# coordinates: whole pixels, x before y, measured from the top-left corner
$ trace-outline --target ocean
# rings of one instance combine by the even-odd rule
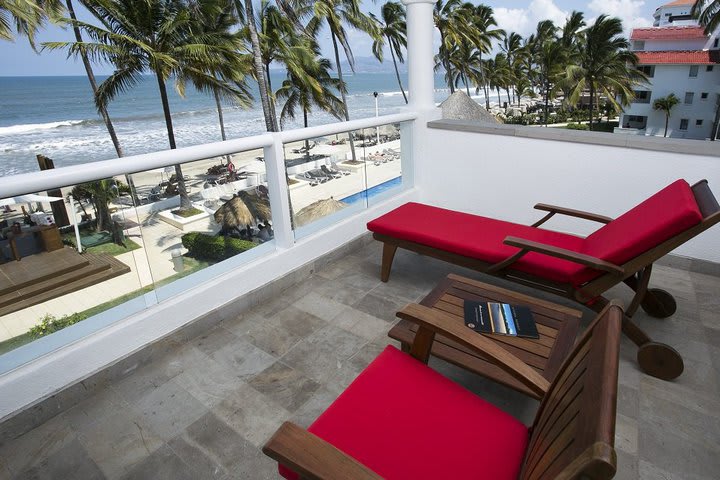
[[[95,109],[89,84],[85,76],[0,77],[0,175],[5,176],[38,170],[36,155],[41,154],[53,159],[56,167],[61,167],[114,158],[116,154],[102,119]],[[166,129],[156,79],[147,75],[140,83],[116,98],[109,106],[109,112],[126,156],[169,149]],[[196,91],[188,84],[185,97],[180,97],[170,83],[168,91],[176,141],[179,148],[222,140],[213,97]],[[372,92],[379,91],[378,106],[380,115],[396,113],[405,105],[394,73],[357,73],[346,78],[348,89],[348,102],[351,119],[375,117],[375,100]],[[258,95],[254,93],[255,105],[248,110],[227,104],[223,109],[227,139],[241,138],[265,132],[265,126]],[[331,123],[338,120],[326,113],[315,111],[309,115],[309,126]],[[436,78],[436,101],[443,101],[449,94],[440,74]],[[282,71],[271,72],[272,88],[277,88],[285,77]],[[297,120],[286,122],[285,129],[302,127],[302,112],[296,112]],[[407,90],[407,76],[403,75],[403,85]],[[98,76],[99,83],[106,78]]]

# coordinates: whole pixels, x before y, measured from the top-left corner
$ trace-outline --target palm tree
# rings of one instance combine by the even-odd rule
[[[332,115],[339,120],[343,117],[344,107],[341,99],[336,96],[334,92],[346,90],[340,80],[330,76],[331,65],[330,61],[318,55],[307,60],[301,73],[296,69],[288,69],[288,76],[276,93],[278,100],[286,99],[281,111],[280,122],[282,128],[288,119],[294,119],[298,108],[302,109],[304,127],[308,127],[308,113],[316,106]],[[305,153],[309,156],[309,142],[306,138]],[[316,47],[316,53],[319,54],[319,48]],[[317,84],[321,88],[316,88]]]
[[[705,25],[705,33],[710,34],[720,26],[720,0],[697,0],[694,4],[691,11],[692,16],[698,19],[701,25]]]
[[[234,0],[236,13],[240,22],[247,18],[246,24],[250,39],[255,77],[258,84],[262,107],[267,131],[279,131],[276,115],[274,108],[271,102],[268,80],[264,68],[261,46],[255,21],[255,17],[252,0],[245,0],[242,2],[239,0]]]
[[[232,35],[228,33],[237,23],[229,4],[225,4],[225,8],[219,8],[214,2],[198,2],[190,5],[198,20],[197,27],[197,34],[217,35],[221,32],[224,34],[222,38],[223,42],[229,42],[237,47],[242,44],[238,34]],[[233,100],[238,106],[249,107],[252,103],[253,98],[246,84],[246,79],[252,72],[252,56],[240,51],[236,55],[228,58],[226,62],[216,66],[216,70],[207,72],[226,83],[234,85],[238,92],[238,96]],[[221,137],[223,141],[227,140],[222,105],[222,92],[212,85],[208,88],[212,93],[217,111]],[[201,70],[207,67],[202,61],[196,67]],[[203,90],[202,84],[197,84],[196,89]],[[194,76],[189,79],[194,83]]]
[[[628,40],[620,36],[623,30],[621,20],[617,18],[611,18],[606,15],[600,15],[592,25],[583,31],[578,64],[567,66],[568,76],[575,84],[571,94],[571,102],[576,105],[583,91],[589,90],[590,130],[592,130],[596,95],[601,92],[619,111],[622,105],[627,105],[633,97],[633,88],[636,84],[646,82],[647,77],[635,68],[638,60],[634,53],[628,50],[629,44]]]
[[[511,32],[503,37],[502,43],[500,46],[501,51],[505,53],[510,73],[507,92],[508,98],[508,103],[512,104],[510,96],[509,87],[513,87],[513,96],[514,98],[516,88],[515,87],[517,78],[516,74],[524,53],[522,42],[522,36],[515,32]]]
[[[485,78],[486,74],[482,60],[482,55],[491,53],[492,47],[492,41],[501,39],[505,32],[501,29],[495,28],[497,23],[494,17],[492,8],[482,4],[475,7],[474,13],[471,18],[472,25],[473,45],[477,49],[479,61],[481,82],[485,94],[486,108],[490,110],[488,84]]]
[[[106,60],[117,68],[99,87],[95,99],[98,107],[105,106],[119,95],[140,82],[144,72],[149,71],[155,75],[161,99],[170,148],[175,150],[176,144],[167,91],[167,81],[174,76],[176,90],[183,96],[187,80],[191,81],[196,88],[211,93],[214,89],[230,100],[242,98],[242,92],[235,87],[215,77],[214,72],[221,72],[224,64],[237,62],[237,44],[235,36],[226,31],[207,33],[198,24],[198,20],[186,3],[176,0],[96,0],[86,8],[103,24],[98,26],[79,21],[75,22],[94,42],[50,42],[43,45],[50,49],[67,49],[70,55],[78,55],[84,51],[91,57]],[[181,209],[190,209],[191,205],[180,165],[174,165],[181,202]],[[215,4],[218,13],[227,5],[223,0],[217,0]]]
[[[470,37],[470,23],[468,19],[474,9],[474,5],[467,3],[463,3],[462,0],[437,0],[434,9],[434,23],[440,34],[440,45],[438,54],[436,70],[441,67],[445,69],[446,73],[446,80],[452,94],[454,92],[456,75],[453,71],[450,59],[452,52],[458,45],[466,43]]]
[[[330,32],[334,53],[335,67],[337,71],[339,81],[344,84],[338,44],[342,46],[350,68],[354,71],[355,64],[347,33],[344,24],[347,24],[356,29],[368,33],[374,39],[379,36],[375,22],[367,15],[360,10],[360,0],[320,0],[312,2],[312,16],[305,30],[316,39],[322,25],[327,25]],[[344,117],[346,121],[350,119],[345,89],[340,91],[344,108]],[[351,135],[349,135],[352,159],[356,158],[354,143]]]
[[[670,93],[668,96],[656,99],[653,103],[653,110],[663,111],[665,114],[665,126],[664,137],[667,137],[667,135],[669,120],[671,114],[671,110],[679,103],[680,99],[673,94],[675,93]]]
[[[371,14],[372,18],[378,22],[379,35],[373,43],[373,53],[379,61],[383,62],[383,52],[384,42],[387,41],[393,62],[397,80],[404,99],[406,104],[409,102],[403,87],[399,72],[397,62],[404,63],[402,48],[407,46],[406,32],[407,28],[405,18],[405,10],[402,4],[394,1],[389,1],[382,6],[381,13],[381,19],[377,19]]]
[[[52,21],[59,19],[62,11],[62,6],[59,0],[0,0],[0,40],[14,41],[12,25],[19,36],[27,36],[33,49],[35,48],[34,40],[36,32],[42,25],[46,17],[50,17]]]
[[[544,123],[547,128],[549,115],[549,100],[554,97],[561,76],[564,72],[567,51],[561,41],[551,41],[544,42],[539,51],[536,61],[539,67],[539,77],[541,84],[541,88],[544,98]]]

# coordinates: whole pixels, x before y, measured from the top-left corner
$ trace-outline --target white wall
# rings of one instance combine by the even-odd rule
[[[543,215],[532,207],[541,202],[574,208],[615,217],[622,213],[678,178],[684,178],[691,184],[706,177],[716,195],[720,196],[720,160],[716,157],[678,154],[634,149],[476,133],[467,133],[429,128],[426,144],[428,148],[421,181],[417,184],[422,202],[443,207],[526,224],[534,222]],[[679,255],[720,263],[720,227],[707,231],[676,250]],[[551,220],[548,227],[585,236],[597,228],[598,224],[565,218]]]
[[[671,50],[675,51],[682,50],[702,50],[707,45],[707,38],[698,38],[696,39],[681,39],[659,40],[646,40],[645,43],[644,51],[662,51]]]

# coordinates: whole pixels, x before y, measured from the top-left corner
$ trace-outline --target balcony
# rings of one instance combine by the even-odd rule
[[[134,175],[141,196],[116,214],[143,248],[130,252],[136,268],[116,284],[142,294],[86,320],[0,356],[0,477],[157,478],[275,478],[275,465],[258,450],[271,433],[286,418],[307,426],[384,346],[397,309],[424,296],[446,273],[456,272],[497,283],[503,282],[407,252],[398,252],[391,282],[379,282],[380,247],[368,237],[365,222],[409,200],[530,224],[538,219],[531,206],[541,201],[615,216],[675,179],[708,179],[715,192],[720,192],[719,153],[709,143],[506,126],[491,126],[441,119],[432,102],[431,3],[408,2],[411,104],[406,113],[292,131],[0,179],[3,197],[40,192],[115,176]],[[682,246],[657,267],[652,284],[669,290],[678,300],[678,312],[667,320],[652,319],[639,312],[636,321],[656,339],[678,348],[685,361],[685,373],[674,382],[663,382],[638,371],[635,346],[623,338],[616,442],[620,478],[655,477],[714,478],[718,469],[720,331],[715,314],[720,283],[720,233],[714,228]],[[177,197],[160,198],[154,188],[169,180],[177,163],[189,174],[229,155],[252,162],[256,169],[232,188],[256,193],[266,186],[274,237],[254,248],[178,276],[173,256],[184,221],[176,226],[157,218],[176,207]],[[320,163],[298,162],[305,140],[349,135],[357,141],[360,165],[349,175],[322,182],[303,176],[307,171],[337,166],[348,157]],[[538,404],[510,391],[437,360],[431,365],[528,423]],[[356,191],[361,201],[302,225],[296,219],[302,203],[350,192]],[[384,163],[365,139],[378,136],[383,125],[399,125],[398,159]],[[221,185],[194,185],[194,198],[201,208],[227,194]],[[554,229],[586,235],[592,227],[579,220],[553,220]],[[366,193],[391,178],[401,178],[398,185],[375,195]],[[208,211],[198,226],[187,228],[215,233]],[[619,288],[611,293],[629,301],[628,292]],[[96,294],[79,293],[78,302]]]

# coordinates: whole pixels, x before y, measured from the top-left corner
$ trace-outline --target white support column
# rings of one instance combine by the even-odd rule
[[[286,179],[285,161],[282,140],[279,133],[272,133],[273,141],[272,145],[264,148],[264,156],[272,217],[272,224],[276,246],[282,249],[292,248],[294,242],[294,235],[291,222],[290,213],[289,191]]]
[[[435,2],[431,0],[402,0],[406,8],[407,32],[407,46],[409,89],[409,103],[410,108],[418,111],[430,109],[435,106],[434,97],[434,60],[433,37],[434,30],[433,9]]]

